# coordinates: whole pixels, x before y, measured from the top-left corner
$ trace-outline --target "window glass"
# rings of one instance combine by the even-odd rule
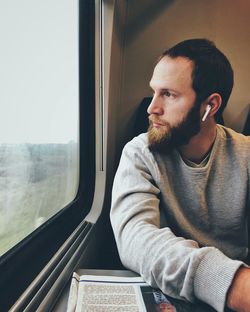
[[[79,155],[78,150],[78,132],[79,128],[78,117],[79,90],[78,73],[78,1],[70,0],[0,0],[0,125],[0,256],[74,199],[78,188]]]

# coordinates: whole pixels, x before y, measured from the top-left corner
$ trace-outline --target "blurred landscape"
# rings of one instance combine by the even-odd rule
[[[0,144],[0,256],[21,240],[74,199],[78,188],[78,169],[79,165],[78,144],[72,141],[67,144]]]

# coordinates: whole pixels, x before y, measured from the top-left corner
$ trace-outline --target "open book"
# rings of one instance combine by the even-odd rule
[[[83,275],[79,276],[77,273],[73,273],[70,289],[67,307],[67,312],[145,312],[164,311],[177,312],[175,308],[162,293],[158,290],[153,289],[145,283],[141,277],[100,276],[96,275]]]

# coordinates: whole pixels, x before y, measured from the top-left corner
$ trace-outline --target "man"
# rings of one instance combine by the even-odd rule
[[[216,124],[215,117],[224,110],[233,86],[233,72],[229,62],[222,52],[217,49],[212,42],[205,39],[194,39],[181,42],[163,53],[154,70],[150,85],[154,93],[153,99],[148,108],[150,124],[148,133],[139,135],[125,146],[114,182],[111,215],[111,220],[121,260],[125,266],[139,273],[151,286],[160,288],[167,295],[192,302],[198,299],[210,305],[218,311],[223,311],[226,306],[237,311],[250,311],[250,270],[244,263],[248,253],[248,238],[247,211],[250,206],[249,194],[250,190],[250,139],[227,128]]]

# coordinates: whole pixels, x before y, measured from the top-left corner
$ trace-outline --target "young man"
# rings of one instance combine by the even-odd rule
[[[149,284],[160,289],[169,296],[193,302],[198,298],[221,312],[227,306],[237,311],[250,311],[250,270],[244,263],[248,253],[248,230],[247,217],[250,204],[250,137],[246,137],[216,123],[215,119],[225,108],[233,86],[233,72],[229,62],[222,52],[217,49],[212,42],[205,39],[192,39],[180,43],[163,53],[154,70],[150,85],[154,93],[153,99],[148,108],[150,126],[147,134],[142,134],[135,138],[125,146],[114,182],[111,215],[111,220],[121,260],[126,267],[141,274]]]

